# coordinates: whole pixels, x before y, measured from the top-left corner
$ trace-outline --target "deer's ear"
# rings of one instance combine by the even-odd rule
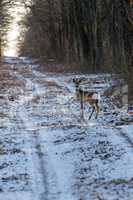
[[[76,79],[73,79],[74,84],[76,81]]]

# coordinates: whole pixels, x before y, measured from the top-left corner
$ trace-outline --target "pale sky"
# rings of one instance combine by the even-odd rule
[[[10,11],[11,12],[14,19],[13,19],[8,32],[7,35],[7,44],[8,44],[6,48],[4,50],[4,55],[7,56],[16,56],[18,55],[17,51],[17,47],[18,39],[20,32],[20,28],[18,24],[25,14],[25,10],[23,6],[17,5],[19,6],[13,7],[11,8]]]

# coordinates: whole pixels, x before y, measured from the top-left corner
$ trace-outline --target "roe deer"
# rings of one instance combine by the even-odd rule
[[[99,104],[99,96],[97,92],[94,92],[84,91],[80,88],[80,84],[82,80],[83,79],[73,79],[74,84],[75,82],[76,92],[76,97],[78,101],[79,99],[81,106],[81,116],[84,120],[84,104],[85,102],[90,103],[88,104],[92,107],[92,111],[89,117],[90,120],[95,110],[96,114],[95,120],[96,119],[97,119],[100,109]]]

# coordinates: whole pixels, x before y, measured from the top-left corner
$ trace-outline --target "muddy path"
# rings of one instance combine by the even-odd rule
[[[98,120],[93,119],[89,122],[88,117],[90,110],[86,105],[85,113],[86,123],[84,124],[80,121],[79,114],[80,110],[79,105],[75,98],[75,90],[72,79],[76,74],[65,74],[43,73],[38,70],[38,66],[28,60],[16,59],[16,61],[2,64],[2,71],[6,69],[1,77],[1,83],[2,87],[0,97],[0,158],[0,200],[7,200],[72,200],[133,200],[133,163],[132,134],[133,126],[120,127],[113,125],[119,116],[115,113],[119,111],[109,108],[106,101],[101,102],[106,109],[106,113],[101,112]],[[102,75],[76,75],[76,77],[81,76],[91,79],[103,79]],[[101,90],[107,84],[101,84]]]

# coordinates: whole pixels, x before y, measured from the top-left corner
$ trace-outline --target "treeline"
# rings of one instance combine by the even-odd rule
[[[74,64],[78,66],[84,67],[94,72],[104,70],[106,71],[111,70],[119,71],[123,70],[126,71],[128,70],[127,66],[131,65],[131,60],[133,41],[132,37],[133,29],[133,21],[131,12],[133,4],[131,0],[68,0],[34,0],[31,6],[25,4],[28,14],[25,23],[26,32],[23,45],[21,47],[20,53],[23,55],[31,55],[35,57],[42,56],[56,59],[61,62]]]

